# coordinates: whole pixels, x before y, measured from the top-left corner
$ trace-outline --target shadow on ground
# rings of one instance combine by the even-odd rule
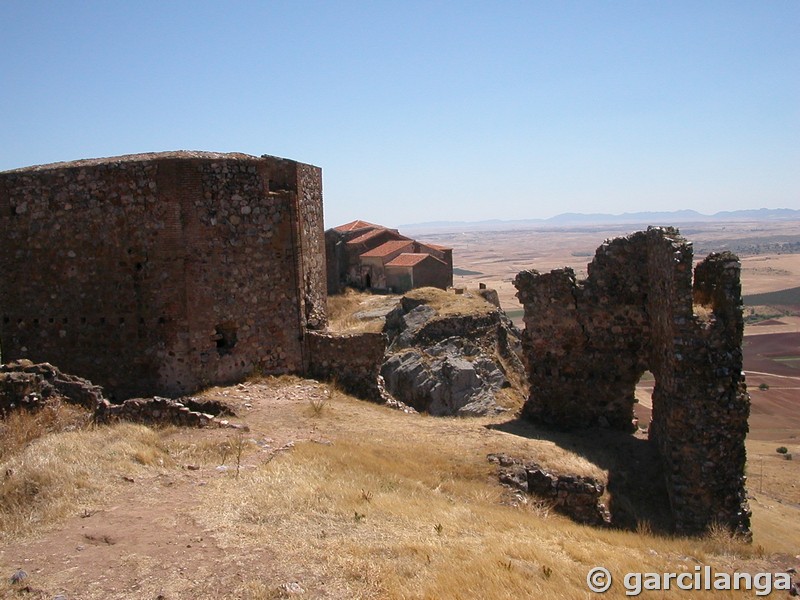
[[[667,534],[672,532],[673,524],[661,463],[654,445],[645,438],[631,434],[604,429],[588,429],[570,432],[557,431],[544,428],[517,417],[506,422],[488,425],[488,428],[531,439],[547,440],[568,451],[575,453],[608,472],[607,490],[610,498],[608,507],[615,527],[634,530],[641,526],[655,533]],[[524,457],[536,461],[536,456]]]

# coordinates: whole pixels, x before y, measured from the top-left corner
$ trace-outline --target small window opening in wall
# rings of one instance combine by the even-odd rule
[[[10,317],[6,316],[4,316],[3,319],[4,324],[9,324],[10,322]]]
[[[159,317],[158,322],[158,324],[162,325],[166,323],[166,318],[162,316],[163,317]]]
[[[234,323],[226,322],[216,326],[213,338],[216,344],[216,348],[219,355],[222,356],[230,354],[235,346],[237,341],[237,329]]]

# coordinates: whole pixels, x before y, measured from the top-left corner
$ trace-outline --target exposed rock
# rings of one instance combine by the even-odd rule
[[[27,359],[0,365],[0,417],[13,410],[24,409],[36,411],[53,402],[62,401],[93,410],[95,422],[104,423],[121,420],[152,424],[168,424],[195,427],[203,427],[213,424],[227,427],[227,421],[214,421],[214,416],[236,416],[230,407],[218,401],[189,398],[178,400],[158,397],[129,399],[121,404],[113,404],[103,396],[102,389],[86,379],[63,373],[56,367],[48,363],[35,364]]]
[[[21,569],[17,569],[11,576],[9,580],[12,585],[18,584],[28,578],[28,573]]]
[[[127,400],[121,404],[113,404],[104,399],[97,406],[94,417],[97,423],[106,423],[121,420],[146,424],[168,424],[192,427],[207,427],[215,420],[213,415],[193,411],[179,401],[155,396],[151,398],[136,398]]]
[[[438,416],[446,415],[477,416],[503,410],[495,402],[494,393],[507,383],[506,378],[493,361],[482,352],[480,348],[460,338],[452,337],[422,351],[409,350],[392,355],[384,363],[381,372],[391,393],[416,409]]]
[[[387,315],[384,331],[390,342],[381,371],[388,392],[398,400],[433,415],[479,416],[504,410],[496,402],[496,392],[502,388],[524,380],[524,371],[519,356],[521,349],[517,330],[500,309],[489,310],[482,314],[450,315],[443,316],[419,299],[406,296],[402,298],[397,308]]]
[[[434,308],[426,305],[418,305],[405,312],[404,306],[409,305],[402,303],[387,314],[384,331],[389,336],[390,344],[390,351],[395,351],[412,346],[414,342],[414,337],[427,322],[438,314]]]

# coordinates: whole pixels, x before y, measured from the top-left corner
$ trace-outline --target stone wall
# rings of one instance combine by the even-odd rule
[[[548,503],[557,511],[580,523],[598,526],[607,526],[612,525],[610,513],[601,499],[605,491],[605,485],[594,478],[568,474],[559,474],[545,469],[534,461],[518,459],[504,454],[488,454],[487,459],[499,466],[498,477],[501,483],[515,489],[535,496]]]
[[[299,255],[302,278],[303,300],[307,327],[311,329],[323,329],[327,326],[326,305],[327,301],[326,288],[326,270],[321,170],[317,167],[305,164],[293,163],[297,170],[297,187],[298,201],[296,206],[298,211],[297,220],[300,226],[300,251]]]
[[[185,394],[205,385],[236,381],[257,367],[265,374],[303,371],[303,335],[306,327],[325,325],[325,279],[320,255],[323,242],[320,169],[279,158],[197,152],[172,152],[60,163],[0,173],[0,225],[7,234],[0,249],[0,343],[5,361],[21,358],[51,362],[102,385],[112,397]]]
[[[650,228],[646,231],[604,243],[597,251],[585,281],[578,281],[568,267],[544,275],[532,270],[520,273],[514,282],[525,311],[523,342],[531,393],[523,412],[528,419],[563,428],[603,426],[632,431],[635,385],[646,369],[654,373],[653,414],[650,435],[662,458],[677,531],[697,534],[716,521],[743,535],[749,535],[749,514],[744,491],[745,438],[750,405],[742,372],[741,346],[743,329],[738,258],[729,253],[711,255],[698,266],[692,285],[692,246],[673,228]]]
[[[93,410],[104,400],[102,388],[85,379],[64,373],[54,366],[47,363],[35,364],[27,359],[0,365],[0,417],[19,409],[34,411],[39,410],[51,401],[59,400]]]
[[[334,381],[349,393],[361,398],[383,403],[386,399],[379,377],[387,342],[386,335],[379,333],[336,334],[317,332],[308,332],[307,337],[309,361],[307,371],[308,376],[319,380]]]

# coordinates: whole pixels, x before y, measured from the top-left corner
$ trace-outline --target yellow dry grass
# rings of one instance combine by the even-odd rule
[[[233,549],[268,544],[294,572],[306,573],[305,585],[322,586],[334,597],[385,598],[586,598],[585,576],[590,567],[600,564],[617,574],[633,571],[681,570],[687,552],[693,562],[714,563],[706,542],[693,542],[581,527],[558,517],[542,518],[541,512],[501,506],[498,490],[472,469],[453,471],[451,461],[438,456],[433,450],[403,457],[390,448],[362,442],[328,446],[306,445],[258,470],[237,486],[219,485],[205,498],[212,510],[205,515]],[[748,554],[753,550],[727,540],[722,552]],[[730,597],[718,592],[693,597]],[[272,587],[264,584],[264,598],[270,598]],[[419,460],[427,466],[421,473]]]
[[[603,565],[616,575],[636,571],[654,572],[691,570],[697,563],[729,568],[732,562],[758,560],[766,553],[760,542],[748,547],[716,531],[705,540],[653,536],[644,526],[637,532],[601,530],[575,524],[534,502],[518,507],[503,505],[504,495],[486,458],[486,449],[524,453],[553,468],[603,477],[603,472],[586,460],[546,441],[522,439],[498,432],[487,433],[478,421],[403,415],[338,397],[319,422],[316,432],[333,444],[306,443],[245,475],[236,483],[222,479],[207,487],[197,516],[215,529],[224,548],[246,552],[246,548],[267,548],[281,558],[277,574],[249,582],[247,598],[276,598],[275,582],[301,579],[306,587],[320,589],[335,598],[587,598],[586,575],[590,567]],[[742,597],[717,591],[693,594],[694,598]]]
[[[104,493],[110,491],[123,476],[132,476],[148,466],[163,466],[170,461],[158,434],[146,427],[128,424],[107,427],[58,433],[46,433],[9,456],[0,465],[0,540],[18,537],[47,527],[70,515],[102,502]],[[8,430],[9,423],[3,424]]]
[[[381,331],[383,324],[383,319],[360,320],[353,315],[359,311],[368,310],[375,305],[394,299],[399,300],[399,296],[376,295],[355,290],[351,288],[347,288],[340,294],[328,296],[327,308],[328,324],[328,330],[341,333],[374,332]]]
[[[176,505],[175,510],[189,512],[232,562],[258,554],[266,562],[230,588],[213,584],[224,576],[208,565],[209,580],[185,588],[196,598],[284,598],[279,584],[298,580],[310,597],[411,599],[587,598],[586,575],[590,567],[602,565],[619,579],[626,572],[680,572],[705,563],[723,571],[769,569],[765,558],[774,552],[797,554],[800,535],[796,507],[766,505],[766,494],[786,482],[767,479],[763,501],[754,502],[756,543],[746,547],[717,530],[702,540],[652,535],[645,523],[635,532],[604,530],[577,525],[533,501],[510,507],[507,492],[497,483],[495,467],[486,460],[488,452],[503,452],[532,459],[552,469],[604,478],[606,472],[556,438],[538,439],[534,428],[512,433],[495,428],[508,416],[463,419],[408,415],[350,398],[334,390],[319,412],[296,393],[305,380],[287,377],[263,380],[275,400],[265,400],[263,416],[252,415],[250,432],[243,435],[248,465],[237,478],[233,470],[203,474],[204,486],[192,487],[192,503]],[[188,462],[234,464],[230,452],[240,434],[222,430],[151,430],[142,426],[119,425],[88,430],[47,434],[15,452],[0,465],[5,476],[0,493],[0,540],[41,532],[71,514],[108,502],[117,479],[175,470]],[[256,452],[252,442],[267,434],[297,441],[293,449],[277,453]],[[128,556],[129,568],[146,579],[159,569],[153,556]],[[739,598],[753,594],[717,591],[690,593],[691,598]],[[624,589],[618,584],[607,597],[624,597]],[[281,389],[293,391],[295,398],[281,399]],[[671,593],[649,593],[653,597],[671,597]]]
[[[441,316],[450,316],[472,314],[477,315],[486,314],[493,311],[497,308],[488,302],[474,290],[464,289],[462,294],[456,294],[453,289],[446,290],[430,287],[422,287],[410,291],[405,295],[412,299],[421,301],[435,309]]]
[[[88,425],[91,419],[91,413],[85,409],[56,402],[47,404],[43,409],[36,412],[29,412],[25,410],[11,412],[4,418],[0,420],[0,439],[2,443],[0,447],[0,462],[17,452],[30,442],[47,434],[80,429]]]
[[[331,331],[345,333],[380,331],[383,325],[383,319],[358,319],[354,315],[361,311],[368,311],[380,306],[399,301],[400,295],[378,295],[346,288],[343,293],[329,296],[327,306],[329,323],[328,327]],[[456,294],[453,289],[445,290],[429,287],[410,290],[405,296],[431,306],[442,316],[451,316],[471,314],[477,315],[486,314],[496,309],[478,294],[477,290],[466,290],[461,294]]]

